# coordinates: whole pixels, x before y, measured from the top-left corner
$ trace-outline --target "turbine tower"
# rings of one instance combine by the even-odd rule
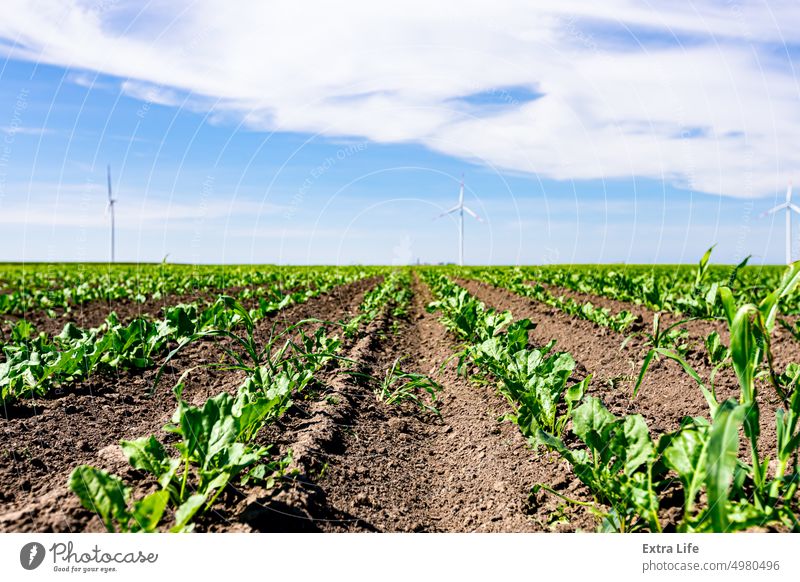
[[[110,214],[110,224],[111,228],[110,239],[110,259],[112,263],[115,262],[115,218],[114,207],[116,200],[112,196],[110,164],[107,167],[107,189],[108,197],[107,210]]]
[[[459,201],[457,205],[436,217],[434,220],[453,213],[458,212],[459,216],[459,265],[463,267],[464,245],[464,214],[465,212],[480,222],[483,222],[479,215],[468,207],[464,205],[464,179],[462,174],[459,195]]]
[[[800,214],[800,207],[792,203],[792,184],[790,181],[786,193],[786,201],[763,213],[762,217],[785,209],[785,252],[787,265],[791,263],[792,228],[791,213],[794,212]]]

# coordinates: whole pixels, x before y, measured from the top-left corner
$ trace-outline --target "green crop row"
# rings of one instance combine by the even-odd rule
[[[384,283],[367,292],[359,308],[359,315],[352,320],[345,332],[348,337],[352,336],[357,328],[363,323],[368,323],[374,320],[388,304],[391,308],[390,315],[396,320],[406,316],[412,295],[411,287],[411,275],[409,270],[394,270],[385,277]]]
[[[109,532],[152,532],[166,527],[173,532],[191,531],[199,519],[212,508],[216,499],[228,486],[257,484],[270,489],[291,463],[291,451],[278,455],[271,446],[258,445],[260,430],[277,420],[314,380],[314,375],[332,360],[340,360],[346,367],[353,362],[338,355],[342,343],[337,337],[327,335],[321,320],[303,320],[274,335],[262,347],[255,335],[255,320],[249,311],[236,302],[229,301],[226,307],[241,318],[242,335],[228,328],[211,328],[197,333],[169,354],[163,366],[189,343],[207,337],[228,337],[232,347],[225,349],[227,360],[224,368],[245,371],[246,379],[233,395],[224,392],[208,400],[201,406],[193,406],[183,399],[183,377],[174,390],[178,405],[170,423],[164,427],[164,433],[178,436],[166,439],[151,435],[131,441],[120,441],[122,451],[133,468],[147,475],[159,485],[157,491],[138,498],[121,478],[96,467],[85,465],[77,467],[70,476],[69,485],[84,507],[98,514]],[[398,309],[409,298],[404,292],[410,283],[408,272],[388,275],[382,284],[366,294],[357,316],[350,321],[337,323],[345,330],[365,325],[385,310],[390,310],[393,317],[404,316]],[[421,382],[422,375],[413,375],[414,385],[403,394],[413,394]],[[397,380],[404,385],[411,383],[404,377]]]
[[[733,289],[739,297],[751,303],[757,303],[763,295],[779,285],[782,273],[782,267],[768,266],[756,267],[746,266],[747,260],[737,265],[710,265],[711,248],[698,261],[697,266],[677,265],[673,266],[635,265],[557,265],[525,267],[518,270],[526,281],[541,283],[578,292],[606,297],[645,306],[651,310],[675,313],[693,317],[725,317],[721,305],[716,299],[717,289],[724,286]],[[792,296],[785,299],[782,310],[784,314],[800,315],[800,297]]]
[[[542,484],[535,486],[572,503],[587,505],[601,518],[601,531],[662,531],[667,527],[686,532],[743,530],[754,527],[780,527],[799,531],[797,488],[800,478],[797,455],[800,450],[800,392],[778,392],[786,404],[776,414],[775,460],[758,450],[759,423],[758,378],[773,375],[769,345],[780,302],[790,295],[800,278],[800,264],[795,264],[784,276],[778,286],[758,303],[737,303],[730,288],[720,286],[719,295],[731,333],[730,355],[741,389],[740,399],[721,402],[684,361],[684,367],[699,384],[710,405],[709,418],[685,418],[678,430],[653,438],[642,415],[614,416],[598,398],[582,394],[589,379],[566,386],[575,364],[569,354],[552,354],[552,343],[540,350],[528,348],[528,332],[534,324],[527,320],[514,321],[509,312],[498,313],[488,308],[446,278],[430,271],[424,275],[438,299],[430,308],[442,312],[442,322],[466,343],[459,360],[469,362],[497,380],[500,391],[512,405],[511,419],[534,446],[543,445],[563,457],[595,499],[592,504],[570,499]],[[683,501],[679,520],[665,518],[675,498]],[[749,463],[739,456],[741,430],[750,454]],[[662,355],[678,360],[680,355],[663,349]]]
[[[473,269],[458,271],[459,275],[485,282],[497,287],[505,288],[521,296],[528,297],[557,309],[569,315],[590,321],[598,325],[609,328],[620,333],[626,331],[637,318],[630,311],[624,310],[613,314],[608,308],[598,307],[588,301],[582,302],[569,297],[561,296],[555,296],[541,285],[535,283],[530,284],[529,279],[522,270],[505,268],[485,269]]]
[[[141,303],[173,295],[190,295],[202,292],[244,288],[247,293],[240,298],[261,297],[262,287],[290,292],[316,276],[323,276],[331,269],[309,267],[243,266],[135,265],[94,265],[75,264],[69,265],[48,264],[44,265],[0,265],[0,278],[3,282],[0,291],[0,313],[23,314],[32,310],[46,310],[52,315],[56,307],[68,311],[76,306],[92,301],[113,301],[125,299]],[[340,271],[363,270],[359,268],[341,268]]]
[[[33,328],[24,320],[15,324],[10,342],[2,347],[5,360],[0,365],[0,400],[5,405],[22,398],[44,396],[60,386],[86,379],[97,371],[147,368],[153,366],[155,357],[161,356],[169,345],[181,346],[207,329],[233,329],[242,323],[243,315],[229,306],[235,301],[229,296],[221,296],[215,303],[205,308],[195,304],[184,304],[165,308],[163,320],[153,321],[138,317],[123,325],[112,312],[100,328],[84,330],[68,322],[60,334],[52,338],[34,332]],[[332,288],[367,276],[368,272],[349,269],[344,271],[313,272],[312,280],[303,281],[305,288],[285,294],[279,286],[270,287],[259,300],[258,305],[247,312],[248,317],[256,321],[291,304],[301,303]],[[300,279],[293,279],[299,287]]]
[[[131,488],[119,477],[87,464],[77,467],[70,476],[69,487],[79,498],[84,507],[98,514],[109,532],[153,532],[166,520],[171,532],[191,531],[197,518],[209,511],[218,497],[228,485],[255,483],[269,488],[289,464],[292,455],[275,455],[272,447],[256,444],[260,431],[280,417],[313,380],[315,372],[336,356],[341,342],[335,337],[329,337],[321,327],[312,333],[306,331],[306,326],[319,324],[318,320],[304,320],[275,335],[262,348],[254,339],[255,322],[240,304],[233,302],[228,307],[242,318],[245,334],[238,335],[227,329],[210,329],[195,335],[191,341],[214,336],[227,336],[236,340],[227,351],[230,363],[226,367],[244,370],[247,376],[234,395],[224,392],[208,400],[201,406],[193,406],[183,399],[183,377],[174,390],[178,406],[164,432],[175,436],[169,438],[152,435],[120,443],[122,451],[133,468],[149,476],[157,482],[158,490],[139,499],[132,499]]]

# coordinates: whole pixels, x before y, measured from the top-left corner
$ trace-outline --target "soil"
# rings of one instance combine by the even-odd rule
[[[208,341],[189,345],[171,364],[171,373],[165,374],[154,393],[149,395],[157,370],[123,371],[116,375],[97,375],[52,398],[25,403],[4,411],[4,420],[0,418],[0,434],[3,443],[0,455],[0,499],[3,508],[0,517],[0,531],[65,531],[102,530],[101,522],[81,508],[75,497],[66,488],[67,477],[77,465],[87,463],[124,475],[131,472],[118,446],[119,441],[158,433],[176,408],[171,388],[183,372],[190,368],[220,361],[223,354],[220,346]],[[317,317],[333,320],[353,316],[365,292],[376,283],[374,278],[339,287],[299,305],[295,305],[259,322],[257,332],[265,339],[276,325],[286,327],[304,318]],[[224,390],[234,392],[244,379],[241,373],[198,367],[188,377],[184,398],[196,405]]]
[[[582,508],[565,507],[552,496],[531,495],[531,486],[542,481],[572,497],[586,499],[584,488],[570,475],[568,467],[553,455],[535,455],[514,425],[497,421],[509,408],[491,386],[475,385],[457,374],[453,364],[440,371],[441,363],[452,356],[455,346],[435,317],[423,309],[430,299],[428,290],[415,281],[415,297],[408,317],[397,330],[385,315],[374,320],[359,339],[347,345],[343,356],[358,362],[355,376],[335,367],[318,375],[326,388],[323,398],[298,403],[270,436],[269,431],[263,442],[277,444],[281,453],[292,450],[295,476],[274,489],[236,490],[208,524],[200,524],[204,531],[337,532],[511,532],[595,529],[595,519]],[[410,403],[395,406],[378,403],[374,393],[375,384],[399,357],[403,357],[403,370],[430,374],[442,387],[438,416]]]
[[[315,383],[276,423],[262,430],[257,443],[274,447],[274,455],[293,454],[289,474],[270,490],[256,485],[228,487],[211,512],[196,522],[197,532],[521,532],[595,530],[598,521],[587,508],[562,502],[553,494],[531,491],[540,482],[570,498],[589,502],[588,492],[559,456],[531,449],[514,424],[501,420],[511,409],[492,385],[458,374],[453,356],[459,344],[426,308],[431,292],[415,278],[413,299],[407,317],[397,320],[382,314],[351,339],[345,339],[340,354],[348,360],[333,361],[315,375]],[[220,361],[221,345],[205,342],[194,344],[180,354],[153,395],[148,395],[156,370],[95,377],[52,398],[6,410],[0,425],[3,447],[0,453],[0,531],[55,532],[104,531],[99,518],[83,508],[66,486],[67,477],[78,464],[89,463],[120,475],[139,495],[153,489],[152,479],[130,468],[117,442],[159,432],[174,411],[175,401],[170,389],[181,373],[191,367]],[[684,416],[707,416],[708,407],[697,386],[674,361],[655,361],[636,399],[630,394],[647,346],[635,337],[621,350],[622,335],[504,290],[473,281],[458,282],[491,307],[511,310],[516,318],[529,317],[537,326],[531,333],[531,344],[541,347],[555,338],[557,350],[571,352],[577,363],[572,382],[593,374],[589,393],[600,397],[614,414],[642,413],[653,435],[676,429]],[[259,322],[258,334],[263,342],[273,329],[282,329],[309,316],[332,321],[354,317],[366,291],[378,282],[375,278],[343,286]],[[399,357],[404,371],[427,374],[441,385],[436,414],[409,402],[391,406],[378,401],[373,390]],[[184,396],[196,405],[224,390],[234,392],[243,380],[241,373],[198,367],[189,374]],[[775,443],[773,410],[777,403],[762,393],[762,443]],[[729,369],[716,376],[718,399],[738,396],[737,381]],[[712,371],[700,348],[687,357],[703,378]],[[779,339],[780,358],[787,358],[797,346]]]
[[[541,284],[555,296],[561,296],[570,297],[581,302],[590,301],[594,306],[607,308],[614,314],[626,309],[637,317],[637,321],[631,331],[642,329],[649,332],[652,328],[653,319],[655,312],[644,306],[626,302],[598,295],[578,292],[556,286]],[[778,324],[773,333],[771,345],[777,368],[782,371],[789,362],[800,362],[800,344],[787,329]],[[716,330],[725,345],[729,344],[729,334],[726,322],[718,320],[694,320],[678,325],[687,330],[691,339],[698,347],[702,348],[705,337]],[[678,314],[668,313],[662,313],[662,325],[667,326],[677,323],[687,318]],[[797,316],[785,316],[786,320],[792,323],[797,320]]]
[[[309,513],[309,527],[328,532],[377,531],[426,532],[513,532],[557,530],[565,526],[566,516],[571,515],[570,529],[594,529],[594,517],[573,507],[559,509],[555,498],[530,497],[531,486],[543,481],[572,497],[585,498],[582,486],[570,476],[568,468],[556,456],[534,454],[515,425],[497,420],[511,409],[491,386],[475,384],[457,375],[455,361],[441,369],[441,364],[453,356],[455,345],[435,316],[424,311],[431,298],[427,289],[417,282],[409,318],[396,335],[388,331],[386,319],[379,323],[378,335],[387,339],[375,340],[375,327],[366,343],[356,347],[360,360],[373,376],[382,377],[398,357],[403,357],[404,370],[427,374],[443,386],[437,405],[440,414],[426,413],[412,403],[394,407],[377,402],[371,387],[345,381],[338,389],[347,404],[336,426],[340,434],[335,446],[320,447],[316,464],[328,468],[316,484],[325,494],[318,514]]]

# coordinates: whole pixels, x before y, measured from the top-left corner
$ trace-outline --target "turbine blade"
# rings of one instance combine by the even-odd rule
[[[468,207],[464,206],[463,208],[465,212],[466,212],[476,219],[480,222],[484,222],[482,218],[476,213]]]
[[[790,204],[789,207],[793,211],[799,214],[800,214],[800,207],[794,204]]]
[[[457,205],[452,208],[435,217],[433,220],[436,220],[454,212],[459,210],[461,208]]]
[[[788,207],[789,206],[785,203],[784,203],[764,212],[759,216],[764,217],[768,215],[773,214]]]

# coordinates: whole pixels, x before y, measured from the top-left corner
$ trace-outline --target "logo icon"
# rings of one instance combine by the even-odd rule
[[[30,542],[23,546],[20,552],[20,562],[23,568],[27,570],[33,570],[39,567],[42,563],[45,557],[45,549],[43,545],[37,542]]]

